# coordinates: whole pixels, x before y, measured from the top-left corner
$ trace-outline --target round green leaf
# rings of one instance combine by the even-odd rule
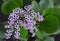
[[[59,25],[59,21],[58,21],[57,17],[51,15],[47,15],[49,16],[46,16],[44,22],[45,20],[45,24],[44,31],[48,33],[52,33],[56,31]]]
[[[60,33],[60,29],[59,27],[55,33],[51,33],[54,35],[56,35]]]
[[[22,1],[20,0],[19,1],[15,0],[13,1],[7,1],[3,3],[1,7],[1,11],[6,15],[9,15],[12,11],[14,9],[18,7],[22,7]],[[19,5],[19,3],[20,3],[20,4]]]
[[[39,22],[37,23],[38,27],[39,30],[43,30],[47,33],[50,34],[56,31],[59,25],[59,21],[58,21],[57,17],[56,17],[52,15],[47,15],[44,20],[43,22]]]
[[[37,2],[36,1],[32,1],[32,4],[35,6],[31,9],[34,10],[36,12],[40,11],[39,10],[39,6]]]
[[[59,20],[59,24],[60,22],[60,8],[50,8],[45,10],[44,10],[42,14],[44,17],[48,15],[52,15],[56,16]]]
[[[17,0],[19,1],[15,0],[3,0],[3,2],[7,2],[12,1],[17,2],[15,3],[19,4],[20,7],[23,7],[23,0]]]
[[[28,34],[28,30],[24,29],[24,27],[22,26],[20,26],[20,36],[23,40],[24,39],[26,38]]]
[[[20,7],[21,9],[23,6],[23,0],[17,0],[19,1],[16,0],[12,0],[17,3]]]

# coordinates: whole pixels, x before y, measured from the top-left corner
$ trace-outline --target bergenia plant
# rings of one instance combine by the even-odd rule
[[[55,1],[53,0],[38,0],[40,1],[36,0],[3,0],[3,5],[2,3],[1,10],[3,15],[8,16],[6,18],[6,22],[3,18],[0,18],[4,20],[5,21],[0,24],[1,25],[0,28],[0,38],[5,39],[4,41],[19,41],[17,40],[21,41],[19,40],[24,41],[54,41],[54,35],[58,34],[59,32],[60,34],[60,27],[59,29],[60,25],[60,8],[57,7],[60,7],[56,4],[55,6]],[[5,18],[6,17],[2,16],[3,17]]]
[[[34,12],[34,10],[30,10],[33,8],[33,4],[31,5],[25,6],[24,9],[20,8],[16,8],[13,10],[12,11],[9,16],[8,18],[7,25],[5,25],[5,28],[7,28],[5,35],[6,37],[4,38],[8,39],[11,38],[11,37],[13,34],[15,39],[19,39],[20,37],[19,38],[20,32],[19,34],[20,28],[19,26],[21,25],[22,26],[27,30],[29,30],[30,34],[31,33],[33,34],[30,36],[34,37],[36,33],[34,32],[37,32],[37,29],[35,25],[36,23],[36,21],[41,22],[45,19],[43,18],[42,14],[41,16],[39,12],[35,13],[37,12]],[[14,31],[14,29],[15,29],[15,30]]]

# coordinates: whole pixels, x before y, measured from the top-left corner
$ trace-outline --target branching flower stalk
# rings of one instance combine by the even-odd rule
[[[42,15],[41,16],[39,12],[35,13],[37,12],[34,12],[34,10],[30,10],[33,8],[33,5],[27,5],[29,6],[25,6],[24,9],[20,8],[14,8],[16,9],[12,10],[12,14],[11,12],[8,18],[8,23],[7,21],[8,24],[4,27],[7,28],[5,35],[7,40],[8,39],[12,37],[11,36],[13,33],[14,31],[14,37],[15,39],[19,39],[20,37],[19,38],[20,32],[19,34],[20,29],[19,25],[23,26],[25,29],[29,30],[30,33],[32,33],[32,37],[36,36],[35,35],[35,33],[37,30],[35,26],[37,20],[38,21],[40,22],[44,20],[43,16]]]

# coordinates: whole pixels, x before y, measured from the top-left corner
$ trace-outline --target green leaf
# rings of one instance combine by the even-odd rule
[[[58,21],[57,17],[56,17],[52,15],[47,15],[44,20],[44,21],[39,23],[39,21],[37,25],[40,25],[38,27],[41,31],[41,29],[45,31],[46,33],[50,34],[56,31],[59,25],[59,21]]]
[[[44,37],[43,32],[41,31],[37,31],[36,35],[38,38],[39,39],[43,39]]]
[[[35,41],[42,41],[37,39],[36,39]]]
[[[23,7],[23,0],[17,0],[19,1],[15,0],[3,0],[4,2],[8,2],[13,1],[17,3],[17,5],[18,3],[20,7]]]
[[[30,5],[32,1],[33,0],[23,0],[23,6]]]
[[[16,2],[20,7],[21,9],[23,6],[23,0],[17,0],[19,1],[15,0],[13,1]]]
[[[23,5],[21,0],[18,1],[16,0],[12,1],[7,1],[3,3],[1,7],[1,11],[6,15],[9,15],[12,11],[14,9],[18,7],[22,7]]]
[[[27,41],[27,39],[19,39],[22,41]]]
[[[24,39],[26,38],[28,34],[28,30],[24,29],[24,27],[22,26],[20,26],[20,36],[23,40]]]
[[[51,33],[54,35],[56,35],[60,33],[60,29],[59,27],[55,33]]]
[[[59,25],[59,21],[58,21],[57,17],[50,15],[49,15],[45,17],[45,24],[44,31],[48,33],[52,33],[56,31]]]
[[[39,6],[37,2],[36,1],[32,1],[32,4],[35,6],[31,9],[34,10],[36,12],[40,11],[39,10]]]
[[[44,17],[48,15],[52,15],[57,17],[59,20],[59,24],[60,22],[60,8],[50,8],[45,10],[44,10],[42,14]]]
[[[55,7],[56,5],[60,5],[60,0],[53,0],[54,2]]]
[[[4,39],[5,37],[5,32],[4,31],[0,31],[0,39]]]
[[[42,0],[39,2],[40,10],[41,11],[42,11],[48,8],[53,8],[54,6],[53,0]]]
[[[4,2],[9,1],[11,0],[2,0]]]
[[[4,39],[5,37],[5,30],[4,25],[5,27],[6,22],[4,22],[0,24],[0,39]]]
[[[43,40],[44,41],[54,41],[54,38],[52,37],[48,37]]]
[[[60,4],[55,6],[56,8],[60,8]]]
[[[4,26],[8,23],[4,22],[2,22],[0,25],[0,31],[5,31],[5,30]]]

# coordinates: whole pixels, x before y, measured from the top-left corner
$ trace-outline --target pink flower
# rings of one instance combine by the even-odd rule
[[[39,12],[37,13],[33,11],[35,10],[31,10],[33,6],[31,5],[27,5],[29,6],[25,6],[24,9],[20,8],[22,9],[18,8],[14,8],[16,9],[12,10],[13,12],[9,15],[8,20],[8,25],[5,26],[5,28],[10,28],[6,30],[6,34],[4,35],[6,35],[6,39],[10,38],[13,32],[16,32],[14,34],[14,38],[17,39],[19,39],[20,32],[19,34],[20,29],[19,25],[23,26],[24,28],[28,30],[32,33],[32,37],[36,36],[35,35],[35,29],[37,31],[35,26],[36,22],[36,20],[40,22],[42,22],[44,20],[43,16],[41,16]],[[14,30],[15,27],[16,30]]]

